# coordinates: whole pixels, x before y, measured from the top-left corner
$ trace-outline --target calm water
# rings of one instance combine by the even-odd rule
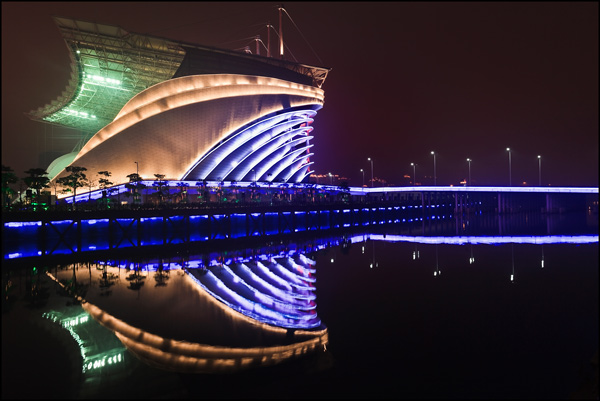
[[[254,248],[178,255],[162,255],[163,271],[156,272],[157,259],[115,260],[45,267],[57,280],[76,282],[81,296],[129,325],[161,336],[205,344],[236,347],[264,347],[295,342],[288,334],[274,333],[245,319],[232,318],[225,306],[200,288],[180,266],[206,267],[221,261],[227,265],[239,260],[297,258],[300,253],[315,262],[316,313],[329,332],[328,348],[272,367],[261,367],[230,374],[184,374],[153,368],[135,358],[109,330],[96,322],[48,276],[28,269],[3,273],[3,287],[9,278],[13,285],[3,303],[3,398],[328,398],[563,399],[576,396],[593,372],[591,362],[598,352],[598,217],[576,214],[546,219],[538,215],[516,216],[499,222],[497,218],[450,219],[409,225],[385,226],[361,232],[336,233],[300,241],[287,239]],[[60,322],[71,321],[71,332],[61,327]],[[36,297],[29,290],[34,283],[38,288]]]

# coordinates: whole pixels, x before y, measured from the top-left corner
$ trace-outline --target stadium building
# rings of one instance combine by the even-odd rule
[[[88,178],[101,170],[111,172],[111,180],[116,186],[129,182],[128,174],[137,173],[145,180],[155,180],[155,174],[160,174],[170,181],[196,181],[290,183],[303,183],[311,172],[313,128],[311,124],[324,103],[323,84],[330,69],[305,65],[285,60],[283,56],[271,57],[186,43],[130,32],[115,26],[55,17],[55,21],[67,45],[71,59],[72,76],[67,87],[56,100],[27,114],[33,120],[76,129],[83,133],[81,142],[73,151],[58,158],[46,169],[53,182],[69,173],[64,169],[70,165],[86,167]],[[89,190],[82,187],[81,194]]]

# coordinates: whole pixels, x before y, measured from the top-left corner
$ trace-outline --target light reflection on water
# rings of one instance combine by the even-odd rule
[[[497,226],[487,229],[484,223],[472,220],[463,226],[454,220],[394,230],[387,226],[364,233],[333,236],[322,242],[296,243],[286,247],[315,261],[315,310],[328,332],[327,352],[335,362],[328,370],[327,384],[316,389],[312,398],[365,395],[376,393],[408,398],[469,397],[498,398],[566,398],[578,385],[582,368],[597,351],[598,325],[598,243],[597,226],[580,230],[564,221],[550,229],[543,219],[534,220],[536,228],[514,224],[505,228],[506,235],[499,235]],[[53,266],[49,271],[60,280],[72,280],[74,272],[77,282],[86,287],[85,299],[128,325],[162,337],[182,341],[228,347],[276,346],[297,341],[286,332],[267,330],[265,324],[257,324],[201,289],[181,268],[193,266],[196,272],[208,266],[233,265],[240,254],[215,252],[187,257],[159,272],[157,259],[122,261],[123,268],[106,266],[120,264],[109,261],[90,265]],[[191,396],[200,394],[199,389],[189,388]],[[477,226],[487,235],[477,237]]]

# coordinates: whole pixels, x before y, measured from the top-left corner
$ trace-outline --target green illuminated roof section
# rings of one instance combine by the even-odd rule
[[[36,120],[77,129],[86,132],[95,133],[114,119],[125,104],[135,95],[151,86],[169,79],[175,74],[183,59],[185,52],[177,43],[164,39],[130,33],[116,26],[79,21],[66,18],[55,17],[54,19],[70,51],[72,75],[67,87],[58,99],[29,113],[29,117]]]

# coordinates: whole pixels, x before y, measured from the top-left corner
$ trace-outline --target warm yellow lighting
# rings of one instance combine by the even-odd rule
[[[143,175],[159,171],[169,177],[179,179],[194,166],[199,157],[224,138],[257,118],[257,113],[265,115],[282,111],[281,96],[285,96],[290,107],[312,107],[322,105],[324,101],[324,93],[321,89],[304,85],[291,85],[286,81],[274,78],[227,74],[212,74],[181,77],[160,83],[141,92],[130,100],[119,113],[115,120],[100,130],[85,144],[72,163],[79,163],[93,170],[96,165],[107,165],[106,155],[112,158],[111,162],[118,164],[123,152],[139,152],[140,148],[130,149],[122,147],[118,141],[110,141],[115,135],[141,136],[141,123],[159,114],[192,105],[204,108],[211,118],[203,120],[203,131],[208,134],[198,135],[198,125],[191,129],[191,122],[181,121],[184,131],[179,135],[164,139],[170,144],[172,153],[178,154],[177,158],[162,156],[164,142],[156,142],[159,146],[145,148],[140,163],[148,168],[153,168],[152,172],[139,172]],[[261,102],[261,110],[251,106],[243,113],[238,113],[232,118],[230,111],[213,105],[212,100],[243,97],[249,99],[261,99],[264,95],[265,101]],[[132,172],[127,167],[112,169],[114,183],[119,184],[128,182],[127,175]],[[101,145],[111,150],[102,149],[99,154],[89,152]],[[219,120],[218,113],[223,113],[223,121]],[[189,118],[194,118],[191,110]],[[58,176],[64,173],[64,169]]]
[[[293,335],[309,339],[288,345],[279,346],[240,348],[193,343],[165,338],[146,332],[110,315],[105,311],[79,297],[83,309],[103,326],[114,332],[118,339],[124,344],[127,349],[141,359],[151,364],[165,369],[191,373],[227,373],[242,370],[256,366],[269,366],[316,351],[325,350],[328,343],[328,333],[327,329],[315,331],[297,330]],[[228,312],[236,318],[242,319],[267,330],[273,330],[281,334],[287,334],[287,329],[268,325],[258,322],[230,309],[206,294],[198,285],[192,285],[208,299]],[[46,274],[64,288],[64,285],[51,274]],[[193,283],[192,278],[186,277]]]

